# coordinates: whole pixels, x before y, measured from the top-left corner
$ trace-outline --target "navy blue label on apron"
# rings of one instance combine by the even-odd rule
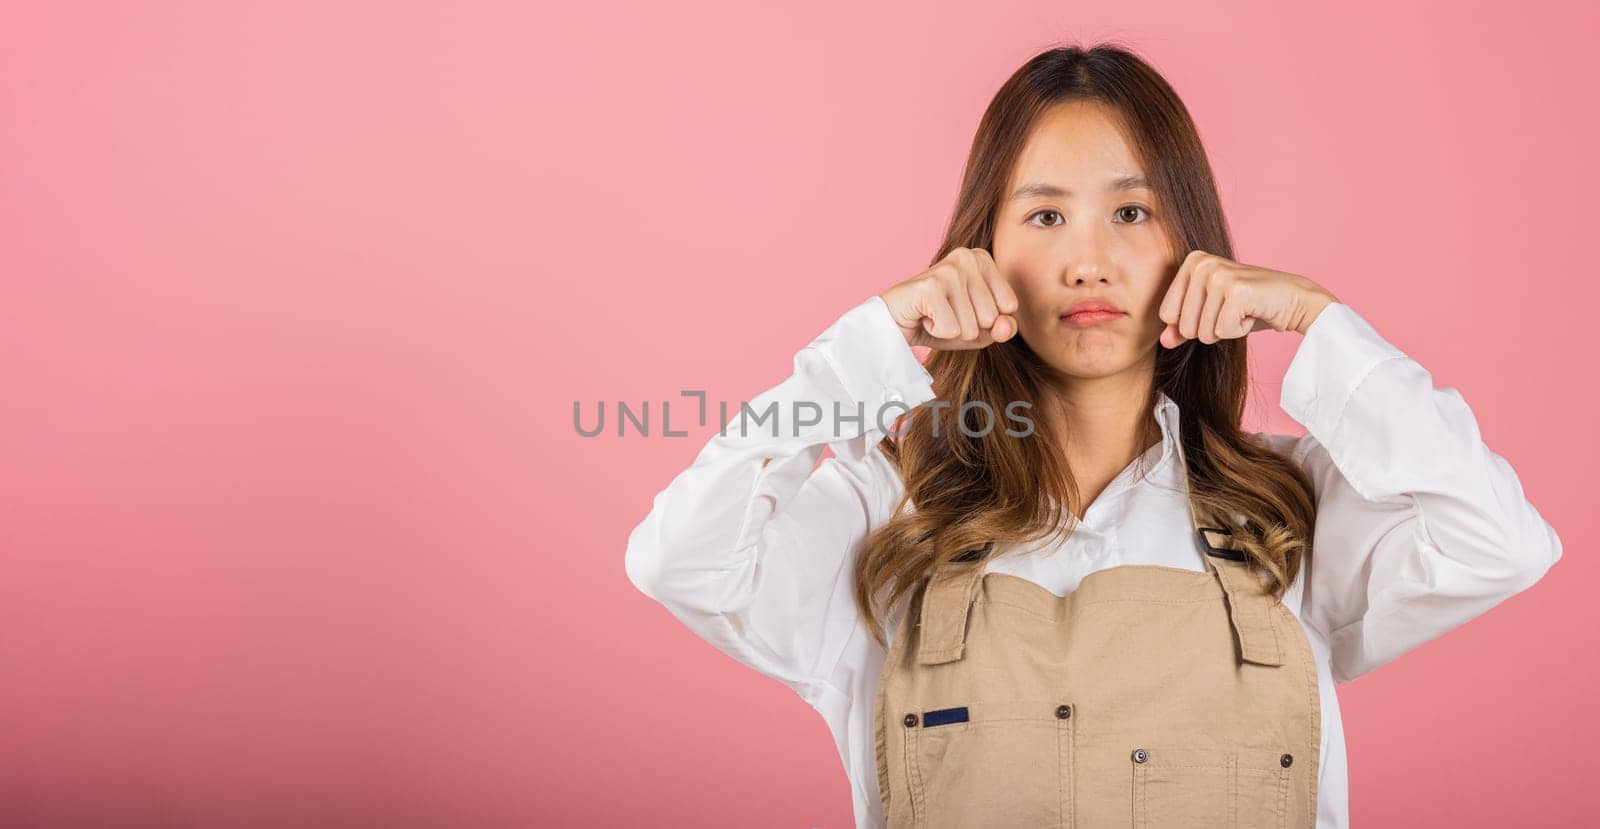
[[[925,712],[923,719],[924,727],[929,727],[954,723],[965,722],[969,720],[968,710],[965,706]]]

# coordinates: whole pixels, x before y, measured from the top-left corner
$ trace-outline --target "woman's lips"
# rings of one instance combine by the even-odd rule
[[[1061,320],[1070,324],[1081,325],[1090,325],[1117,319],[1124,315],[1121,311],[1093,310],[1062,315]]]

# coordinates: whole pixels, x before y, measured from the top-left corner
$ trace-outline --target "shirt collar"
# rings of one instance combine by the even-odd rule
[[[1162,433],[1159,456],[1164,461],[1181,457],[1180,424],[1180,411],[1177,403],[1164,392],[1158,391],[1153,411]]]
[[[1137,486],[1148,484],[1164,487],[1174,487],[1180,482],[1183,468],[1180,437],[1180,412],[1177,403],[1163,392],[1158,391],[1152,410],[1161,432],[1161,439],[1133,461],[1117,476],[1097,498],[1091,509],[1092,513],[1103,514],[1113,503]],[[1088,521],[1091,526],[1096,522]]]

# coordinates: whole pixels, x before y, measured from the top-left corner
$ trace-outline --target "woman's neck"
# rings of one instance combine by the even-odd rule
[[[1150,447],[1153,428],[1151,397],[1153,377],[1148,373],[1088,379],[1074,379],[1064,383],[1054,395],[1054,424],[1063,443],[1068,466],[1078,486],[1081,504],[1077,513],[1080,517],[1118,474]]]

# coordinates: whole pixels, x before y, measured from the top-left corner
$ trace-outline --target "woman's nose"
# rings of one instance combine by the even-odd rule
[[[1110,259],[1100,248],[1091,250],[1078,250],[1070,259],[1065,270],[1065,282],[1070,285],[1081,285],[1096,282],[1106,282],[1114,272]]]
[[[1109,271],[1097,265],[1078,265],[1074,264],[1068,271],[1067,283],[1073,285],[1081,285],[1094,282],[1103,282],[1107,280]]]
[[[1071,246],[1064,275],[1067,284],[1078,285],[1107,279],[1112,273],[1111,259],[1108,239],[1104,228],[1093,222],[1086,222],[1073,230],[1070,241]]]

